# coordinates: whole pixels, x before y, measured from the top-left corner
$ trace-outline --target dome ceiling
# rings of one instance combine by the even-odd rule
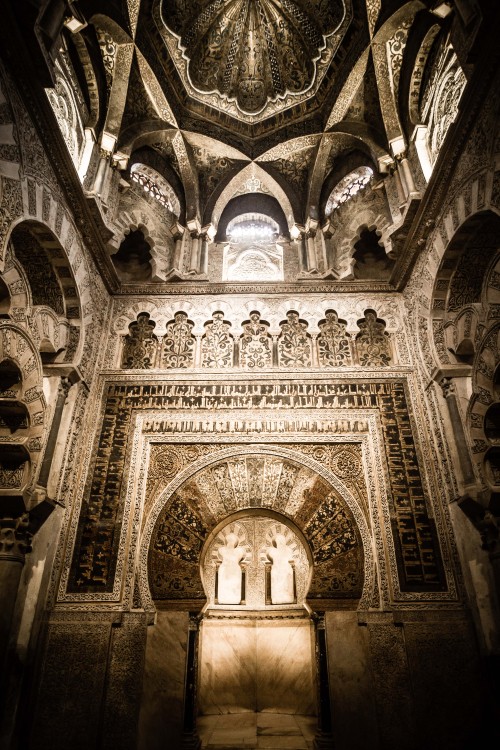
[[[257,122],[308,100],[315,95],[328,72],[352,19],[351,0],[163,0],[156,8],[156,24],[188,95],[198,101],[241,120]]]

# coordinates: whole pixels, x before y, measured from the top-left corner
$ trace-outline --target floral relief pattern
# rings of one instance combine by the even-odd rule
[[[338,319],[337,313],[333,310],[326,310],[325,319],[319,323],[320,334],[317,340],[318,352],[318,358],[320,366],[339,366],[352,364],[350,345],[350,337],[346,330],[346,321]]]
[[[307,323],[300,320],[299,315],[296,311],[289,311],[287,314],[287,320],[281,323],[281,332],[278,343],[278,358],[280,366],[291,367],[306,367],[311,366],[312,362],[311,355],[311,338],[307,331]]]
[[[149,369],[155,366],[156,359],[158,348],[158,341],[153,332],[155,326],[155,322],[150,320],[150,315],[147,313],[139,313],[137,320],[129,326],[130,334],[126,336],[122,360],[122,368],[127,369]]]
[[[386,323],[377,317],[375,311],[371,310],[366,310],[363,319],[358,320],[358,325],[360,332],[356,337],[356,346],[359,362],[362,366],[379,367],[385,367],[390,364],[391,358],[389,336],[385,331]]]
[[[272,340],[268,332],[269,325],[260,320],[260,314],[254,311],[250,315],[250,320],[243,324],[243,333],[240,340],[240,366],[243,368],[256,369],[271,366],[272,362]]]
[[[224,321],[224,315],[222,311],[218,311],[213,314],[213,318],[211,322],[205,324],[206,332],[202,339],[202,366],[212,368],[222,368],[231,367],[233,363],[234,349],[234,340],[230,332],[231,324]]]
[[[187,317],[186,313],[182,312],[177,312],[174,316],[174,320],[168,323],[163,342],[162,364],[166,369],[179,368],[188,368],[193,366],[194,362],[194,351],[195,339],[192,334],[193,324]]]

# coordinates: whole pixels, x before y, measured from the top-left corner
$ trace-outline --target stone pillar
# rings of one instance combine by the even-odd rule
[[[201,747],[201,741],[198,735],[196,726],[197,704],[197,683],[198,661],[198,645],[200,620],[198,614],[190,612],[186,662],[183,719],[183,728],[181,744],[182,750],[199,750]]]
[[[0,518],[0,673],[5,673],[4,669],[9,643],[12,620],[20,579],[26,555],[31,549],[31,534],[29,530],[29,518],[27,512],[17,518]]]
[[[314,750],[333,750],[332,724],[327,647],[325,620],[325,616],[324,612],[318,612],[313,614],[313,619],[315,630],[316,687],[317,687],[317,702],[318,724],[316,733],[313,744]]]

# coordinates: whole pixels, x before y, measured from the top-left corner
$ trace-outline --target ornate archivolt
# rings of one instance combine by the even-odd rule
[[[149,601],[150,591],[154,599],[187,600],[205,598],[201,578],[203,557],[217,539],[217,529],[232,518],[241,519],[252,513],[265,517],[293,521],[306,544],[306,555],[315,566],[309,592],[310,599],[366,598],[374,588],[373,551],[371,537],[364,514],[356,500],[338,478],[332,476],[330,482],[324,480],[325,468],[318,476],[316,462],[286,446],[220,446],[219,450],[206,446],[207,453],[182,471],[185,451],[193,453],[194,446],[151,445],[151,455],[155,468],[153,476],[157,476],[163,465],[172,476],[171,460],[175,461],[180,471],[169,488],[156,499],[152,507],[145,509],[141,559],[148,557],[148,571],[141,570],[141,592]],[[360,472],[360,449],[354,444],[349,448],[333,447],[333,466],[347,456]],[[214,570],[206,570],[207,582],[212,587]],[[308,587],[304,578],[301,583],[302,597]],[[309,578],[309,571],[301,573]]]
[[[447,530],[441,512],[430,516],[413,436],[415,428],[408,405],[405,375],[388,369],[384,377],[374,371],[354,379],[352,373],[338,376],[291,374],[285,382],[275,383],[275,377],[211,374],[210,383],[185,375],[180,379],[162,380],[158,373],[148,373],[147,380],[121,376],[104,384],[105,414],[100,398],[94,403],[91,421],[101,426],[96,454],[89,443],[82,463],[90,473],[81,475],[75,509],[68,528],[69,545],[59,551],[59,602],[78,607],[90,602],[112,607],[133,600],[133,574],[136,564],[141,526],[145,529],[140,546],[140,598],[149,602],[148,556],[154,527],[167,500],[184,485],[188,496],[198,502],[196,487],[185,483],[195,473],[239,455],[276,455],[309,468],[333,487],[348,504],[362,537],[368,532],[362,548],[366,561],[375,548],[381,594],[364,588],[363,606],[381,596],[384,601],[411,602],[422,599],[438,602],[455,598],[456,594],[446,546],[442,547],[445,561],[442,571],[436,533],[444,540]],[[359,486],[360,468],[350,470],[353,443],[363,445],[362,460],[369,498],[365,500]],[[308,487],[300,481],[296,492],[286,493],[285,513],[299,513]],[[248,482],[239,502],[222,503],[216,517],[246,507],[250,493]],[[115,520],[106,533],[98,520],[101,516]],[[207,490],[205,496],[219,503],[220,491]],[[219,481],[210,470],[203,482]],[[406,533],[415,523],[416,535]],[[113,458],[110,462],[109,445],[113,445]],[[263,476],[252,468],[251,476]],[[265,504],[262,494],[256,505]]]

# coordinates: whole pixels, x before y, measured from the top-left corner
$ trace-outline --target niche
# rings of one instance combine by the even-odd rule
[[[4,281],[0,278],[0,318],[9,317],[10,305],[11,305],[10,294],[7,286]]]
[[[12,396],[18,391],[22,380],[21,372],[17,365],[10,360],[3,360],[0,364],[0,394],[5,397],[6,395]]]
[[[355,250],[353,254],[355,261],[353,272],[355,278],[359,279],[386,280],[390,275],[394,262],[390,260],[387,255],[383,246],[380,245],[380,239],[376,230],[363,229],[360,234],[360,238],[354,245]]]
[[[152,273],[151,260],[151,248],[142,231],[138,229],[130,232],[123,240],[118,251],[111,258],[121,280],[128,282],[143,281],[149,279]]]
[[[500,403],[495,403],[488,408],[484,420],[484,430],[486,438],[492,443],[496,444],[500,443]]]

